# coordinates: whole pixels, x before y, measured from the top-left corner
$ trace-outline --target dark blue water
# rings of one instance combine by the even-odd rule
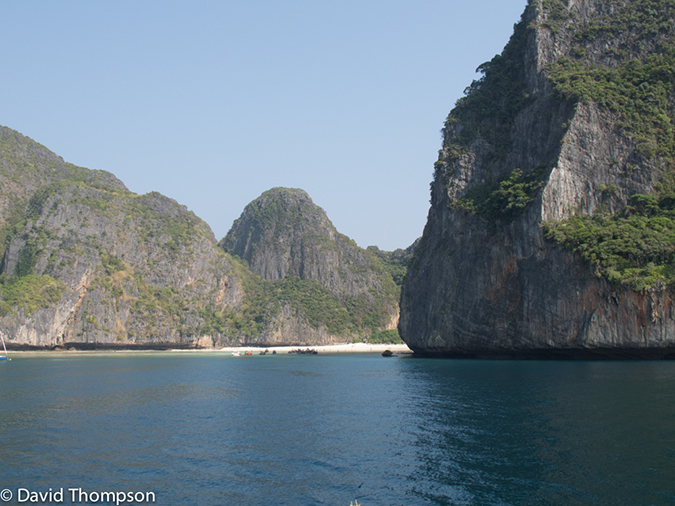
[[[153,491],[159,505],[347,505],[356,500],[362,505],[675,505],[675,362],[541,362],[432,360],[356,355],[233,357],[214,354],[125,354],[22,356],[0,366],[0,488],[14,492],[9,504],[17,504],[17,490],[45,491],[80,487],[86,491]],[[66,492],[63,504],[73,504]]]

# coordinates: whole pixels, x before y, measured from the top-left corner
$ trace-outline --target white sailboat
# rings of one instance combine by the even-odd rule
[[[2,332],[0,332],[0,340],[2,341],[2,345],[4,352],[4,356],[0,355],[0,361],[10,360],[7,355],[7,350],[5,344],[4,337],[2,334]]]

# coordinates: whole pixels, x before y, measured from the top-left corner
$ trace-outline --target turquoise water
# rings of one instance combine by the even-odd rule
[[[356,499],[362,505],[675,505],[675,362],[537,362],[383,358],[378,355],[258,356],[237,358],[215,354],[143,354],[18,356],[0,366],[0,487],[14,494],[8,504],[17,504],[19,489],[40,492],[65,490],[63,504],[74,504],[67,490],[154,492],[158,505],[348,505]]]

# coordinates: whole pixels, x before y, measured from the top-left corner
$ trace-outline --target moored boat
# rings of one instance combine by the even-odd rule
[[[8,356],[3,334],[0,331],[0,340],[1,340],[4,353],[4,356],[0,354],[0,361],[11,361],[11,360]]]
[[[309,348],[305,349],[293,349],[287,352],[290,354],[304,354],[317,355],[318,351],[314,349],[310,349]]]

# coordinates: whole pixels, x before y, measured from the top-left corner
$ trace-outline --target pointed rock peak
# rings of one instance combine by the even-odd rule
[[[317,212],[325,216],[323,209],[313,203],[312,199],[303,189],[276,187],[266,191],[257,198],[247,205],[239,220],[253,220],[256,227],[268,228],[273,224],[277,224],[286,220],[297,217],[297,213],[308,212]]]
[[[274,230],[278,231],[292,229],[303,224],[305,219],[315,222],[319,221],[323,227],[326,221],[332,227],[323,209],[316,205],[308,194],[303,189],[276,187],[265,192],[246,206],[241,216],[234,224],[232,228],[234,229],[243,222],[261,230]]]
[[[290,271],[297,274],[303,271],[304,255],[311,242],[313,249],[335,241],[338,235],[323,209],[313,203],[310,197],[304,190],[287,188],[272,188],[247,205],[242,214],[235,222],[225,238],[219,243],[223,249],[246,260],[254,271],[268,279],[281,279]]]
[[[305,190],[297,188],[275,187],[262,193],[254,202],[260,201],[266,199],[278,199],[291,201],[294,200],[301,200],[313,203],[311,198]]]

